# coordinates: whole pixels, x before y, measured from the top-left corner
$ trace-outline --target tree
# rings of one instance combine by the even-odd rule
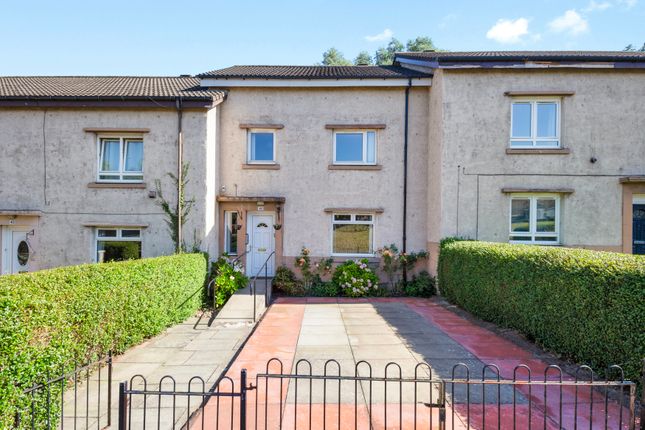
[[[188,183],[189,163],[185,163],[182,167],[182,171],[181,182],[177,176],[172,173],[166,173],[171,179],[174,186],[178,191],[178,205],[172,205],[170,201],[166,200],[162,192],[161,181],[156,178],[155,183],[159,206],[161,207],[167,218],[165,221],[169,228],[172,239],[175,246],[176,253],[186,252],[186,244],[179,242],[179,214],[181,214],[181,226],[183,227],[195,203],[195,198],[186,199],[185,194],[185,188]],[[199,247],[195,243],[192,248]]]
[[[633,44],[628,44],[623,50],[623,51],[630,52],[645,52],[645,42],[641,47],[641,48],[637,50],[634,46]]]
[[[426,36],[420,36],[413,40],[408,40],[406,47],[408,52],[419,52],[430,51],[437,50],[433,43],[431,38]]]
[[[335,48],[333,46],[323,53],[323,58],[322,65],[329,66],[345,66],[352,65],[352,63],[344,57],[342,53]]]
[[[375,56],[376,64],[381,65],[389,65],[393,63],[395,53],[400,52],[404,50],[404,45],[400,41],[395,38],[392,38],[386,47],[380,47],[376,52]]]
[[[354,61],[354,65],[373,65],[373,61],[371,56],[370,55],[367,51],[361,51],[355,59]]]

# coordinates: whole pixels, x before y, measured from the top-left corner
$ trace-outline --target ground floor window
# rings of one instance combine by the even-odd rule
[[[514,195],[511,197],[510,218],[510,242],[517,243],[546,244],[558,244],[560,240],[559,236],[560,210],[560,195],[540,194],[533,195]]]
[[[373,255],[373,242],[374,216],[371,214],[332,214],[332,255],[366,256]]]
[[[97,249],[96,261],[100,262],[121,261],[141,258],[141,230],[132,228],[98,228],[96,231],[96,251]]]
[[[238,255],[238,248],[237,244],[238,236],[238,212],[232,211],[225,211],[225,237],[224,250],[227,254],[232,255]]]

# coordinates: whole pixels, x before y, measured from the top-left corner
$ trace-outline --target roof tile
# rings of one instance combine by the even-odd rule
[[[283,66],[261,65],[238,65],[197,75],[202,78],[231,79],[401,79],[430,77],[430,74],[412,70],[397,66]]]
[[[218,100],[224,97],[226,91],[220,90],[210,90],[199,87],[199,79],[194,77],[100,77],[91,77],[0,77],[0,99],[21,99],[25,98],[44,99],[74,99],[81,98],[104,99],[172,99],[179,97],[188,100]]]

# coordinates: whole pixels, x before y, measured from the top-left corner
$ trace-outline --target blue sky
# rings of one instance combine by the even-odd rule
[[[246,1],[236,0],[153,1],[18,1],[0,0],[0,75],[165,75],[194,74],[235,64],[312,64],[320,61],[322,52],[333,45],[351,59],[361,50],[372,52],[388,42],[390,34],[403,41],[421,35],[431,36],[438,47],[449,50],[543,50],[554,49],[619,50],[630,43],[640,47],[645,41],[645,0],[502,0],[498,1],[456,0],[327,0]]]

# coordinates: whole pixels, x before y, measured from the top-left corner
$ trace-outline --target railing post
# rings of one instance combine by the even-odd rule
[[[108,366],[107,385],[108,389],[107,396],[107,415],[108,413],[107,420],[107,424],[109,428],[111,425],[111,415],[112,407],[111,409],[112,401],[112,364],[113,366],[112,359],[112,351],[109,351],[108,354],[108,362],[107,360]],[[100,373],[100,367],[99,370]]]
[[[127,382],[125,381],[120,383],[119,388],[119,396],[118,419],[118,430],[126,430],[127,424],[127,396],[126,392],[127,388]]]
[[[643,371],[641,375],[641,430],[645,430],[645,357],[643,360]],[[636,390],[635,387],[634,390]],[[636,419],[636,417],[633,418]]]
[[[247,387],[247,372],[245,368],[241,370],[240,382],[241,386],[240,391],[240,430],[246,430],[246,403],[247,399],[246,395]]]

